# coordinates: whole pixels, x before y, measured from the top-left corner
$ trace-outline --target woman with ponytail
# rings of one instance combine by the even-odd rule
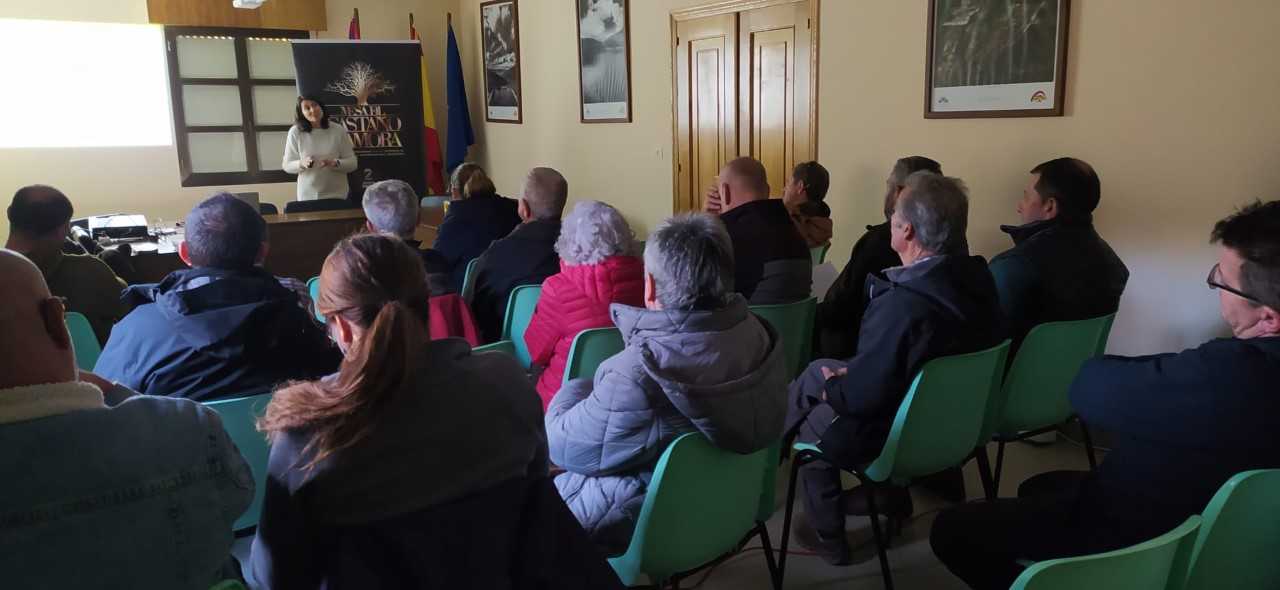
[[[344,357],[338,373],[317,381],[287,383],[276,391],[258,426],[272,441],[264,503],[251,560],[250,585],[263,588],[424,588],[433,574],[422,546],[433,538],[457,535],[457,531],[421,530],[433,510],[518,481],[547,475],[546,443],[539,397],[514,360],[501,354],[473,355],[465,341],[454,339],[431,341],[428,336],[428,286],[419,256],[399,238],[382,235],[360,235],[340,241],[325,261],[316,306]]]

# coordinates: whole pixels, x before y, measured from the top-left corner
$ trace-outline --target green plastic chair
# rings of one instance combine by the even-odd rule
[[[830,248],[831,244],[829,242],[821,246],[810,248],[810,252],[813,266],[817,266],[823,264],[826,255]]]
[[[320,290],[320,276],[310,278],[307,282],[307,284],[309,295],[312,301],[313,312],[317,321],[323,323],[325,320],[316,307],[315,303],[318,299]]]
[[[218,413],[224,428],[250,467],[255,486],[254,497],[249,507],[235,522],[233,529],[239,531],[255,527],[258,523],[265,491],[267,470],[270,447],[266,437],[256,429],[256,421],[264,412],[271,399],[271,393],[259,395],[206,402],[206,406]]]
[[[780,335],[784,349],[789,379],[798,376],[811,359],[812,341],[817,301],[814,296],[796,303],[751,306],[750,311],[769,322]]]
[[[80,370],[92,371],[103,350],[87,318],[83,314],[75,312],[66,312],[65,317],[65,323],[71,339],[77,366]]]
[[[897,412],[884,447],[878,457],[866,466],[848,469],[863,485],[876,486],[891,485],[906,486],[914,479],[962,464],[970,455],[982,425],[988,398],[997,387],[1005,364],[1010,344],[1007,340],[999,345],[980,352],[938,358],[928,362],[915,378]],[[778,580],[779,587],[783,579],[799,467],[810,462],[827,459],[821,450],[813,444],[799,443],[793,446],[796,453],[793,459],[785,512]],[[893,589],[885,542],[876,513],[875,493],[867,493],[872,527],[886,589]]]
[[[582,378],[589,378],[593,376],[600,363],[622,351],[625,346],[620,331],[616,328],[600,328],[581,331],[574,337],[568,356],[562,385],[573,379]]]
[[[513,341],[508,340],[502,340],[490,344],[474,347],[472,353],[495,352],[503,353],[513,357],[517,356]]]
[[[246,587],[240,582],[236,580],[224,580],[213,585],[209,590],[246,590]]]
[[[1069,400],[1070,386],[1086,361],[1101,354],[1105,349],[1115,314],[1085,320],[1045,323],[1034,327],[1025,338],[1005,376],[1003,386],[989,404],[978,446],[985,454],[985,443],[993,439],[997,444],[997,455],[990,487],[984,482],[988,499],[993,499],[999,488],[1006,444],[1054,430],[1060,425],[1076,418]],[[1087,427],[1081,423],[1090,469],[1096,468],[1096,457]]]
[[[1121,550],[1086,556],[1042,561],[1029,566],[1013,583],[1010,590],[1168,590],[1183,574],[1178,565],[1190,551],[1201,523],[1201,517],[1193,515],[1179,527],[1154,539]],[[1244,588],[1224,585],[1215,588]]]
[[[474,258],[467,263],[461,293],[462,298],[471,306],[474,295],[476,280],[476,275],[475,268],[480,258]]]
[[[501,341],[473,349],[478,352],[497,350],[511,354],[526,369],[530,368],[531,358],[524,335],[531,320],[541,293],[541,285],[523,285],[515,288],[510,294],[505,314]]]
[[[1263,588],[1273,588],[1280,584],[1280,508],[1280,469],[1241,472],[1227,481],[1211,500],[1203,514],[1203,521],[1189,558],[1190,567],[1184,584],[1173,585],[1174,590],[1191,590]]]
[[[663,453],[654,471],[628,548],[623,555],[608,560],[624,585],[635,586],[641,574],[646,575],[652,584],[659,588],[701,568],[736,550],[741,539],[754,525],[761,484],[761,471],[768,459],[767,450],[743,455],[717,449],[700,432],[679,436]]]

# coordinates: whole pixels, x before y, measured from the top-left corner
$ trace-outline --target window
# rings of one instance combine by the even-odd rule
[[[307,33],[299,31],[180,27],[166,27],[165,32],[174,127],[183,186],[201,186],[285,182],[293,181],[294,177],[280,170],[287,132],[294,122],[296,98],[296,77],[289,39],[307,39]]]
[[[163,32],[160,26],[14,19],[0,19],[0,54],[3,58],[6,87],[0,94],[0,112],[5,114],[4,129],[0,136],[0,148],[117,147],[126,146],[166,146],[172,144],[165,87],[165,66],[162,55]]]

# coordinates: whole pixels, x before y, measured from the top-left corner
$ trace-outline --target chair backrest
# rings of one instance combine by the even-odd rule
[[[245,586],[239,580],[224,580],[213,585],[209,590],[246,590]]]
[[[962,463],[972,452],[984,419],[987,400],[999,382],[999,375],[1004,367],[1010,342],[1006,340],[999,345],[979,352],[937,358],[926,363],[914,380],[896,415],[882,453],[865,471],[875,481],[893,481],[904,484],[914,478],[931,474]]]
[[[517,287],[511,292],[505,314],[502,335],[504,340],[509,340],[513,343],[516,358],[524,368],[529,368],[531,364],[531,357],[524,336],[536,308],[542,289],[541,285],[523,285]]]
[[[448,195],[435,195],[431,196],[425,196],[420,199],[420,208],[442,208],[445,202],[449,201],[451,197]]]
[[[475,268],[479,258],[474,258],[469,261],[466,267],[462,287],[461,294],[464,300],[470,305],[473,301],[476,279],[476,275]]]
[[[825,257],[831,245],[829,242],[821,246],[810,248],[811,259],[813,267],[820,265],[825,261]]]
[[[267,202],[260,202],[258,206],[260,214],[264,216],[267,215],[275,215],[279,214],[278,208],[275,204]]]
[[[1203,521],[1189,558],[1190,568],[1184,585],[1174,585],[1175,590],[1202,590],[1222,588],[1272,588],[1280,586],[1280,517],[1280,469],[1245,471],[1229,479],[1211,500],[1203,514]]]
[[[787,375],[789,379],[798,375],[805,367],[810,360],[817,299],[812,297],[795,303],[751,306],[750,310],[758,316],[768,321],[779,334],[784,349],[787,366]]]
[[[716,448],[701,433],[690,433],[677,438],[662,455],[653,474],[627,551],[622,556],[609,560],[625,585],[634,585],[638,574],[644,573],[653,581],[666,580],[673,574],[693,569],[731,551],[754,525],[760,494],[761,472],[768,457],[766,449],[743,456]]]
[[[600,328],[581,331],[575,336],[569,352],[562,384],[574,379],[592,377],[600,363],[623,350],[624,344],[620,331],[616,328]]]
[[[1011,433],[1062,423],[1073,414],[1068,395],[1070,387],[1085,361],[1098,355],[1105,347],[1114,314],[1105,316],[1084,320],[1046,323],[1035,326],[1023,341],[1004,379],[1003,387],[990,409],[997,420],[988,420],[984,427],[983,443],[996,433]]]
[[[248,509],[235,521],[234,530],[240,530],[257,525],[265,492],[267,469],[270,447],[265,435],[256,430],[256,421],[264,412],[271,399],[271,393],[253,396],[205,402],[206,406],[218,413],[224,428],[250,467],[255,485],[254,498]]]
[[[320,199],[301,201],[291,201],[285,204],[284,213],[289,214],[354,209],[358,209],[359,206],[346,199],[336,198],[329,198],[325,199]]]
[[[65,317],[65,323],[71,338],[77,366],[81,370],[92,371],[102,351],[101,346],[86,316],[76,312],[66,312]]]
[[[1200,516],[1192,516],[1179,527],[1154,539],[1127,548],[1105,553],[1039,562],[1027,568],[1015,581],[1010,590],[1074,590],[1086,588],[1092,590],[1168,590],[1171,582],[1184,574],[1177,570],[1177,564],[1190,550],[1201,521]]]
[[[324,322],[324,318],[316,308],[315,310],[315,303],[318,299],[320,287],[320,276],[310,278],[307,282],[308,291],[313,305],[313,312],[318,322]]]

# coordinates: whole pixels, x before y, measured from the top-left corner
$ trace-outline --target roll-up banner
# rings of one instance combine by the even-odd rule
[[[319,98],[325,104],[331,122],[347,130],[358,158],[358,169],[348,176],[350,200],[359,204],[365,187],[380,180],[397,179],[408,182],[419,196],[428,194],[424,163],[422,89],[419,42],[415,41],[297,40],[292,43],[299,95]]]

